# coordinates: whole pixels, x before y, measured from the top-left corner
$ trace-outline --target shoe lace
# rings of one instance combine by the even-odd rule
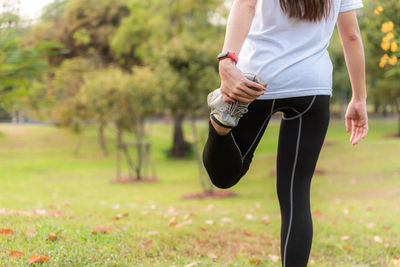
[[[237,101],[233,103],[232,102],[228,110],[231,116],[235,116],[242,117],[243,115],[244,114],[248,112],[248,103],[240,102],[241,101]]]

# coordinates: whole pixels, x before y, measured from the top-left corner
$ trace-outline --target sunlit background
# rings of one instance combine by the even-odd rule
[[[239,184],[228,190],[219,190],[211,184],[202,164],[202,150],[208,134],[206,95],[219,86],[218,63],[216,56],[222,48],[226,21],[232,1],[214,0],[197,1],[193,0],[0,0],[0,266],[25,266],[30,263],[40,262],[49,266],[280,266],[280,213],[276,190],[275,166],[280,114],[274,116],[257,150],[249,171]],[[309,265],[317,266],[400,266],[400,197],[400,72],[398,44],[400,40],[400,2],[396,0],[375,1],[364,0],[364,7],[357,11],[364,43],[368,93],[369,135],[354,148],[345,132],[344,115],[352,92],[339,37],[335,30],[329,49],[334,67],[334,78],[330,125],[312,183],[311,198],[314,232]]]

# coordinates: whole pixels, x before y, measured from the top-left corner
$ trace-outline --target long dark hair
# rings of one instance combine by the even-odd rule
[[[279,0],[282,9],[289,17],[314,22],[322,20],[323,18],[327,19],[330,13],[332,4],[332,0]]]

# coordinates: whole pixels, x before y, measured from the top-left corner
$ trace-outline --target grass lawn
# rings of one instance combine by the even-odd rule
[[[164,151],[170,146],[172,125],[157,123],[148,126],[159,181],[155,183],[121,184],[109,184],[109,180],[115,177],[114,133],[109,128],[107,134],[111,157],[104,157],[99,149],[95,129],[88,130],[84,135],[80,153],[77,157],[73,153],[79,138],[66,130],[49,126],[0,124],[0,229],[12,229],[14,234],[0,234],[0,266],[27,266],[29,257],[34,254],[48,256],[52,259],[42,266],[280,266],[280,216],[275,177],[270,175],[275,166],[279,120],[272,120],[258,148],[249,172],[232,190],[238,194],[235,198],[198,200],[181,200],[181,195],[201,191],[195,159],[175,160],[169,159]],[[327,138],[331,145],[323,146],[317,166],[326,173],[313,176],[311,193],[314,233],[309,266],[398,266],[395,259],[400,257],[400,139],[384,137],[385,133],[396,130],[396,120],[370,119],[370,132],[366,139],[354,148],[349,142],[344,127],[344,121],[331,120]],[[95,225],[108,226],[106,234],[91,234]],[[11,251],[21,251],[25,255],[15,258],[8,256]],[[198,126],[204,143],[206,122]],[[56,240],[46,240],[52,232],[57,234]],[[185,125],[186,136],[190,139],[190,125]]]

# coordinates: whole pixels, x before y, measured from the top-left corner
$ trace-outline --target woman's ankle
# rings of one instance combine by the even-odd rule
[[[210,119],[211,123],[218,135],[223,136],[227,135],[228,134],[229,134],[232,129],[224,127],[221,126],[217,124],[214,120]]]

